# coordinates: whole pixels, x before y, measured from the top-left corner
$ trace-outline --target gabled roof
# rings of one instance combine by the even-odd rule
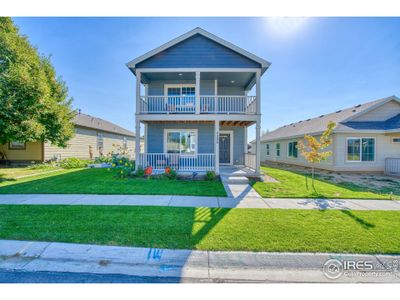
[[[331,113],[312,118],[287,125],[281,127],[262,136],[260,141],[266,141],[303,136],[306,134],[318,134],[323,132],[330,121],[335,122],[337,125],[334,130],[335,132],[342,131],[367,130],[386,130],[400,128],[400,116],[398,115],[388,120],[381,122],[362,121],[358,122],[352,121],[355,117],[357,117],[383,105],[388,102],[393,100],[400,103],[400,99],[395,96],[391,96],[385,98],[361,104]]]
[[[75,117],[73,121],[75,125],[102,131],[109,132],[126,136],[135,137],[134,133],[128,130],[110,122],[102,119],[85,114],[81,113],[78,113]]]
[[[241,48],[199,27],[194,29],[166,43],[132,60],[125,65],[135,73],[136,65],[153,56],[181,42],[197,34],[199,34],[228,48],[260,64],[263,72],[270,66],[269,62]]]

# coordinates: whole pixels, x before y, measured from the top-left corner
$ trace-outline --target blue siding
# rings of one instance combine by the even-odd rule
[[[168,81],[160,80],[152,80],[148,85],[148,91],[150,96],[159,96],[164,95],[164,85],[167,84],[195,84],[195,81],[187,80],[166,80]],[[200,80],[200,91],[201,95],[214,95],[214,81],[212,80]]]
[[[136,68],[217,68],[261,68],[260,64],[228,48],[205,37],[199,34],[197,34],[189,38],[159,53],[136,65]]]
[[[147,132],[147,140],[148,144],[147,149],[148,153],[163,153],[164,141],[164,129],[198,129],[198,153],[214,153],[214,124],[202,123],[186,123],[178,122],[174,123],[152,122],[148,123]],[[244,164],[244,134],[245,128],[236,126],[230,127],[224,127],[220,126],[220,131],[228,130],[232,130],[234,135],[233,156],[233,164],[237,164],[241,165]]]

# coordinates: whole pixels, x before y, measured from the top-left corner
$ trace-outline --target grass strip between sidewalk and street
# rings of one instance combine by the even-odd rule
[[[352,211],[282,210],[202,208],[128,206],[106,206],[16,205],[0,205],[0,239],[45,241],[128,246],[178,249],[225,250],[296,252],[377,253],[400,254],[400,211]]]

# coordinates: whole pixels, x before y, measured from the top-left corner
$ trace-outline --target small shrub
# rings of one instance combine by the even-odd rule
[[[209,181],[213,181],[217,179],[217,176],[215,172],[213,171],[207,171],[206,174],[205,179]]]
[[[28,169],[33,170],[37,170],[50,169],[57,168],[57,166],[56,162],[50,162],[48,163],[42,163],[34,164],[29,166]]]
[[[176,170],[173,169],[169,167],[166,167],[165,170],[164,176],[169,179],[172,180],[177,178],[177,174]]]
[[[142,166],[138,166],[137,170],[136,171],[136,176],[139,177],[144,177],[145,173],[145,172]]]
[[[134,174],[134,172],[135,166],[133,162],[127,162],[124,164],[125,165],[113,167],[116,171],[116,173],[117,177],[122,178],[124,178],[135,175]]]
[[[65,169],[82,168],[87,167],[88,163],[89,164],[93,162],[89,160],[85,160],[77,158],[64,158],[60,163],[60,167],[64,168]]]
[[[94,161],[94,162],[98,164],[103,163],[112,163],[112,157],[108,156],[99,156],[101,157],[96,157]]]

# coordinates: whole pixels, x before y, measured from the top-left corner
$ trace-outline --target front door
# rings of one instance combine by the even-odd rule
[[[230,133],[220,133],[219,138],[219,163],[224,164],[230,164],[231,158],[230,147],[231,149],[231,140]]]

